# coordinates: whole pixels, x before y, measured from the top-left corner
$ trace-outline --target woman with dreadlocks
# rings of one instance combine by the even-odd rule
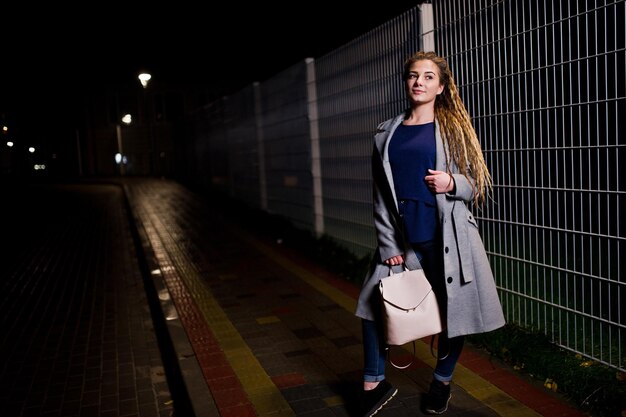
[[[451,397],[450,382],[464,343],[465,335],[492,331],[504,325],[505,321],[491,269],[476,221],[467,205],[482,205],[492,184],[476,133],[458,91],[450,69],[445,59],[432,52],[418,52],[404,62],[403,79],[409,106],[405,112],[380,124],[374,139],[372,161],[374,222],[378,243],[369,272],[363,283],[355,314],[362,319],[364,358],[363,416],[373,416],[398,392],[384,377],[387,352],[382,325],[380,300],[377,288],[380,280],[388,276],[392,267],[398,270],[422,268],[437,295],[444,329],[437,339],[437,360],[429,390],[423,398],[422,405],[423,411],[430,414],[441,414],[446,411]]]

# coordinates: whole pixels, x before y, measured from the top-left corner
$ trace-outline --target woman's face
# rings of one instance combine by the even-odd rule
[[[437,95],[443,91],[444,87],[440,81],[439,68],[435,63],[429,60],[420,60],[413,63],[410,67],[405,83],[408,97],[412,105],[432,104],[433,106]]]

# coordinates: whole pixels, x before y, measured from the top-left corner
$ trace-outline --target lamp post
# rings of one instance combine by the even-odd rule
[[[117,149],[118,151],[116,155],[116,162],[120,167],[120,175],[123,176],[125,175],[125,166],[127,162],[127,158],[124,154],[123,147],[123,140],[121,126],[119,123],[116,125],[117,143]],[[132,116],[129,114],[125,114],[121,120],[124,124],[129,125],[132,121]]]
[[[147,90],[148,84],[152,77],[150,73],[141,73],[137,76],[143,88],[144,94],[144,120],[147,120],[147,125],[150,144],[150,155],[151,171],[152,175],[156,175],[158,166],[156,152],[156,145],[152,125],[152,119],[151,121],[152,112],[148,110],[151,103],[148,103]]]

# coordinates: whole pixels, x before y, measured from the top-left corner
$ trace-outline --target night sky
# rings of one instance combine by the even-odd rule
[[[335,2],[326,7],[320,2],[293,2],[287,7],[257,2],[200,2],[175,2],[160,8],[141,10],[137,6],[94,1],[75,8],[57,3],[40,5],[29,3],[15,8],[3,3],[0,28],[2,54],[0,64],[0,116],[22,124],[47,128],[70,118],[80,97],[99,85],[124,82],[137,82],[136,76],[142,70],[148,70],[156,78],[178,82],[185,80],[201,81],[225,94],[236,91],[254,81],[262,81],[307,57],[320,57],[366,32],[415,6],[419,2],[403,0],[370,8],[358,2],[352,7]]]

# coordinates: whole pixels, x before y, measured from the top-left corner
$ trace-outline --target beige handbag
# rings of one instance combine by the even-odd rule
[[[386,341],[388,345],[401,345],[425,337],[437,334],[442,331],[442,325],[438,303],[434,292],[422,269],[409,270],[405,267],[403,272],[395,273],[390,269],[390,275],[380,280],[379,287],[382,300],[382,309]]]

